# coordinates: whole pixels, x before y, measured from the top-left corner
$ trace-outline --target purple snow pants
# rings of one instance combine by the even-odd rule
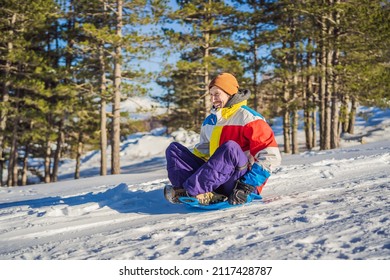
[[[204,161],[196,156],[184,146],[176,142],[171,143],[166,150],[166,154],[168,177],[173,186],[181,187],[185,188],[189,195],[194,196],[198,194],[213,191],[228,196],[232,191],[237,180],[246,173],[248,164],[248,159],[238,144],[233,141],[228,141],[219,147],[207,162]]]

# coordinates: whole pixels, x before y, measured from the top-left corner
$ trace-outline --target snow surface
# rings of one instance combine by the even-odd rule
[[[99,152],[90,152],[82,160],[82,179],[72,180],[74,164],[71,160],[63,161],[58,182],[10,188],[0,188],[0,260],[34,260],[38,259],[59,260],[109,259],[114,260],[185,260],[228,259],[298,260],[309,259],[333,260],[342,259],[390,260],[390,110],[380,110],[373,108],[361,108],[362,118],[358,119],[355,136],[345,135],[341,148],[336,150],[303,152],[298,155],[283,155],[283,164],[272,176],[263,192],[263,201],[246,206],[217,211],[196,211],[181,205],[172,205],[164,200],[162,190],[168,182],[165,166],[164,150],[171,141],[179,141],[191,148],[198,138],[197,134],[181,130],[167,136],[160,130],[132,135],[122,143],[121,157],[122,175],[97,176],[99,169]],[[279,143],[282,143],[280,130],[275,126]]]

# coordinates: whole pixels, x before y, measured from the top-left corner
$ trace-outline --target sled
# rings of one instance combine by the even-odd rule
[[[247,201],[243,204],[233,205],[226,201],[216,203],[207,205],[204,205],[200,204],[198,200],[194,197],[179,197],[180,202],[181,202],[187,206],[190,207],[198,209],[207,210],[220,210],[229,208],[242,206],[247,205],[251,203],[255,200],[261,200],[262,198],[260,195],[252,193],[253,194],[248,195]]]

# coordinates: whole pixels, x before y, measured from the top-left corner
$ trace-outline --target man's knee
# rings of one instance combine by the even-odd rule
[[[241,150],[241,148],[238,143],[232,140],[230,140],[224,143],[219,147],[223,148],[222,147],[225,149],[233,151],[238,150],[238,149]]]
[[[184,146],[177,142],[171,142],[166,149],[166,154],[176,153],[175,152],[175,151],[182,150],[182,146],[183,148]]]

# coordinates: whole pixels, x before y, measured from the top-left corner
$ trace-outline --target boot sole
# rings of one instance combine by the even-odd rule
[[[164,188],[164,196],[167,201],[173,204],[179,204],[183,203],[178,199],[178,197],[175,198],[175,190],[174,190],[172,185],[166,185]]]

